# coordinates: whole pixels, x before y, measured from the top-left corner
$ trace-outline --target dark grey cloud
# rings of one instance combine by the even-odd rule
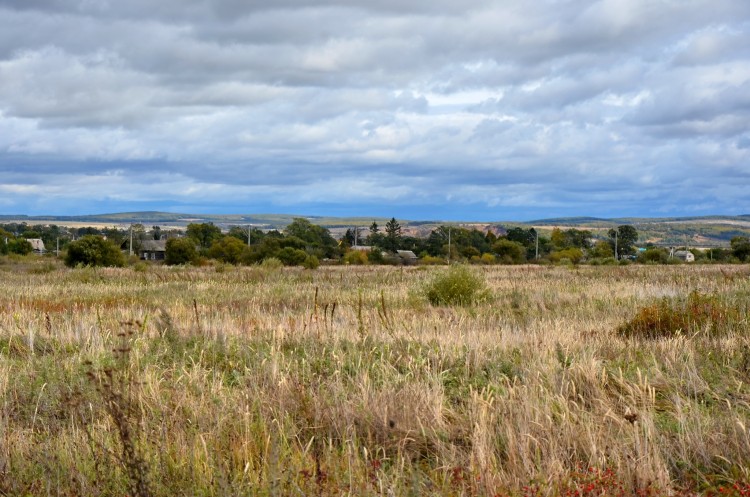
[[[435,207],[455,211],[465,204],[467,219],[483,209],[498,216],[547,208],[550,212],[625,215],[659,210],[678,213],[687,206],[707,212],[750,211],[750,199],[736,184],[747,181],[750,153],[747,125],[750,120],[750,4],[743,0],[690,0],[683,2],[639,0],[448,1],[313,1],[179,0],[114,2],[110,0],[0,0],[0,210],[11,212],[74,205],[76,198],[91,198],[91,211],[99,205],[219,206],[223,209],[247,206],[340,206],[343,215],[352,204]]]

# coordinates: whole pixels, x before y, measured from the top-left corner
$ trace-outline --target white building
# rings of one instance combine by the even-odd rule
[[[46,251],[43,240],[41,239],[25,239],[32,245],[33,251],[34,253],[41,254],[46,252]]]
[[[680,251],[675,251],[673,255],[678,258],[685,262],[694,262],[695,260],[694,254],[692,252],[685,250],[678,250]]]

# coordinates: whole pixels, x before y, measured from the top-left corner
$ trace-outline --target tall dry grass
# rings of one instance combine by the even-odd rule
[[[566,495],[663,495],[745,491],[750,480],[750,345],[747,313],[735,312],[723,333],[672,332],[666,338],[624,337],[618,330],[649,306],[697,292],[737,309],[750,297],[750,271],[747,266],[485,267],[480,269],[488,295],[473,306],[430,306],[423,290],[441,268],[324,267],[316,270],[241,268],[58,269],[9,264],[0,267],[0,495]]]

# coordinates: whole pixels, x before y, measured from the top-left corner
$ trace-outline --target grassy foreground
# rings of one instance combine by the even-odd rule
[[[0,270],[0,495],[434,495],[438,496],[627,495],[750,495],[750,329],[747,312],[750,293],[750,269],[746,266],[672,266],[578,267],[497,266],[477,268],[488,286],[477,304],[453,307],[429,305],[423,288],[442,268],[325,267],[317,270],[237,268],[64,269],[48,263],[18,265],[6,261]]]

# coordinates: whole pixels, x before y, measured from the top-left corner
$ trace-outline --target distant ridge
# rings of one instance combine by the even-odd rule
[[[573,224],[602,223],[611,223],[619,221],[619,220],[591,217],[561,217],[557,218],[548,218],[523,222],[523,224],[536,225],[547,225],[564,224],[562,225]]]
[[[284,214],[196,214],[149,211],[66,216],[36,215],[0,215],[0,221],[82,223],[88,222],[102,224],[129,224],[133,223],[185,225],[196,222],[210,222],[218,225],[249,224],[272,227],[282,227],[292,222],[293,218],[305,218],[316,224],[327,227],[338,228],[353,226],[368,226],[374,221],[383,227],[389,218],[373,216],[342,217]],[[694,223],[720,222],[731,223],[750,223],[750,214],[733,216],[721,215],[674,217],[638,218],[634,217],[612,218],[604,218],[588,216],[546,218],[529,221],[504,221],[482,222],[467,220],[463,221],[413,220],[399,219],[399,222],[413,226],[424,226],[446,224],[456,225],[465,224],[546,226],[600,227],[623,224]]]

